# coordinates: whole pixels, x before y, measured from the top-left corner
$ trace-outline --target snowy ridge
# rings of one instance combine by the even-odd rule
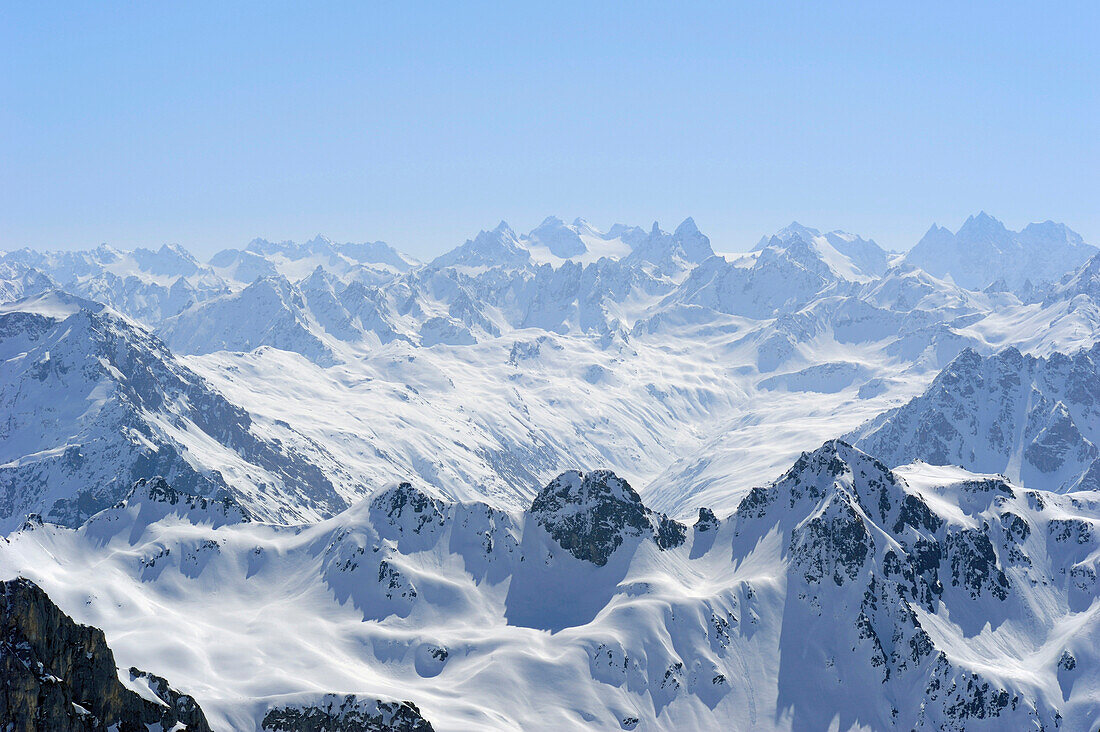
[[[983,212],[969,218],[955,234],[935,224],[905,257],[906,261],[939,277],[949,276],[961,286],[977,290],[998,282],[1015,291],[1027,292],[1037,285],[1056,281],[1066,272],[1078,267],[1097,252],[1096,248],[1084,242],[1081,236],[1064,225],[1049,221],[1030,224],[1019,232],[1010,231],[1001,222]]]
[[[713,256],[709,241],[689,218],[672,233],[617,225],[603,234],[581,219],[569,225],[551,216],[527,236],[499,226],[444,256],[491,264],[415,264],[379,244],[341,245],[320,237],[305,243],[256,241],[202,266],[177,247],[131,254],[108,249],[45,255],[24,251],[4,255],[10,292],[20,295],[58,279],[77,292],[107,285],[100,299],[118,305],[167,342],[179,363],[202,378],[208,388],[242,410],[279,452],[297,454],[321,473],[303,489],[321,517],[384,483],[416,477],[442,498],[487,500],[501,508],[523,508],[546,481],[577,463],[605,465],[629,480],[654,507],[675,517],[691,516],[703,505],[730,512],[748,489],[765,481],[807,446],[845,432],[919,394],[937,373],[966,347],[987,355],[1011,346],[1039,357],[1093,346],[1100,319],[1087,264],[1037,300],[996,289],[970,291],[890,256],[870,240],[841,232],[825,234],[793,224],[744,257]],[[212,470],[254,497],[248,508],[270,517],[263,505],[297,506],[278,470],[258,465],[234,443],[215,446],[189,428],[170,439],[185,462],[210,478],[201,494],[220,485]],[[8,468],[43,460],[63,443],[21,421],[8,427],[19,438],[3,458]],[[39,471],[37,480],[58,500],[75,488],[62,471]],[[170,468],[140,468],[82,514],[118,499],[125,483],[161,472],[180,482]],[[240,254],[251,263],[248,281],[231,279],[227,264]],[[81,435],[80,412],[69,411],[56,429]],[[51,510],[43,501],[9,508],[14,513]],[[51,274],[32,274],[22,260],[46,267]],[[94,350],[94,330],[71,335],[90,339],[82,348]],[[494,260],[494,247],[506,245],[511,253]],[[178,432],[178,418],[157,421]],[[26,349],[12,341],[12,356]]]
[[[261,515],[271,519],[319,517],[347,505],[325,473],[292,446],[305,442],[290,429],[271,424],[259,430],[252,417],[219,394],[203,379],[177,361],[161,342],[131,321],[103,306],[56,291],[6,305],[0,313],[0,403],[5,418],[0,435],[0,526],[13,529],[27,513],[41,513],[51,520],[75,525],[94,512],[122,498],[136,479],[162,474],[186,492],[207,495],[224,490],[240,497]],[[314,459],[325,460],[325,451],[306,444]]]
[[[1020,488],[1001,478],[915,464],[895,471],[845,443],[833,441],[802,457],[779,480],[749,493],[733,515],[720,520],[707,510],[671,543],[647,536],[653,517],[624,482],[610,473],[564,474],[541,491],[530,512],[500,512],[482,504],[443,502],[410,485],[395,485],[323,523],[294,526],[145,517],[118,505],[76,530],[46,524],[13,534],[0,548],[0,571],[26,573],[78,620],[102,626],[119,660],[163,673],[195,696],[215,728],[251,728],[294,693],[301,703],[324,706],[351,694],[367,699],[410,699],[436,729],[747,727],[790,730],[820,726],[922,729],[1089,729],[1098,717],[1097,568],[1100,504],[1092,493],[1057,494]],[[104,582],[93,590],[76,580],[94,562]],[[595,546],[610,550],[581,558],[573,550]],[[301,699],[301,684],[329,693]],[[604,529],[621,540],[614,548],[600,541]]]
[[[856,444],[897,465],[920,459],[938,465],[953,464],[980,472],[1003,473],[1019,484],[1059,491],[1100,489],[1100,452],[1096,444],[1100,437],[1100,383],[1097,379],[1100,345],[1068,356],[1057,352],[1048,358],[1035,358],[1010,348],[985,358],[969,348],[951,362],[922,395],[902,407],[880,415],[851,435]]]

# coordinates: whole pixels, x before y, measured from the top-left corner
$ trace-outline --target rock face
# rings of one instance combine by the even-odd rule
[[[686,528],[663,514],[657,514],[644,506],[640,497],[627,482],[608,470],[598,470],[584,474],[579,471],[567,471],[552,481],[536,496],[530,511],[535,520],[565,549],[575,557],[603,567],[627,537],[650,537],[663,549],[679,546],[685,541]]]
[[[281,276],[258,279],[239,292],[224,295],[195,305],[164,321],[156,331],[177,353],[202,354],[223,350],[232,351],[249,351],[262,345],[299,353],[325,367],[335,363],[332,353],[315,333],[305,297],[300,289]]]
[[[237,501],[226,493],[215,497],[199,496],[179,491],[171,487],[163,477],[157,476],[152,478],[137,480],[124,500],[115,506],[116,509],[137,508],[145,522],[159,520],[168,514],[180,515],[196,523],[207,522],[214,526],[251,522],[253,517]]]
[[[353,695],[343,696],[328,694],[317,704],[294,705],[271,709],[262,719],[262,729],[274,732],[434,732],[433,725],[422,716],[418,707],[410,702],[391,702],[369,699],[361,699]]]
[[[1000,477],[919,463],[894,469],[838,439],[802,455],[780,478],[749,493],[731,516],[702,510],[691,531],[647,508],[628,484],[608,471],[566,472],[549,483],[527,513],[438,499],[407,483],[391,485],[329,520],[292,527],[226,520],[222,504],[191,499],[154,480],[75,530],[36,522],[0,543],[0,577],[26,567],[57,593],[95,578],[89,609],[129,658],[211,658],[217,662],[170,666],[169,678],[204,685],[203,711],[218,728],[285,730],[426,729],[417,708],[436,725],[460,729],[760,729],[801,732],[839,718],[838,728],[949,730],[1092,730],[1100,707],[1093,691],[1100,682],[1100,626],[1090,621],[1099,595],[1100,501],[1092,491],[1063,494],[1020,487]],[[134,671],[130,679],[174,709],[185,725],[188,707],[155,679]],[[301,693],[331,683],[334,662],[344,678],[364,680],[357,697]],[[68,680],[69,671],[45,664],[49,674]],[[156,649],[143,647],[150,629],[157,631]],[[246,652],[225,653],[228,638]],[[268,690],[263,701],[255,698],[258,682]],[[253,659],[279,658],[265,669]],[[259,601],[276,612],[255,612]]]
[[[955,730],[1009,728],[1057,729],[1062,715],[1043,698],[1027,698],[1020,688],[959,662],[957,652],[985,623],[993,623],[1007,638],[1016,619],[1029,617],[1028,590],[1014,585],[1009,573],[1019,582],[1037,582],[1029,576],[1034,560],[1046,550],[1023,542],[1031,533],[1029,522],[1020,517],[1037,495],[1022,496],[1001,480],[973,480],[928,491],[916,491],[884,464],[837,439],[802,457],[778,482],[750,493],[738,508],[734,555],[759,543],[776,526],[789,536],[786,550],[792,564],[786,580],[788,601],[780,643],[779,700],[804,718],[858,704],[865,705],[862,722],[876,728]],[[968,522],[935,512],[927,499],[951,495]],[[830,637],[812,641],[796,640],[794,629],[819,627],[828,623]],[[883,689],[879,698],[890,701],[872,711],[863,695],[866,688]],[[1055,573],[1078,570],[1076,554],[1061,554]],[[835,698],[810,700],[801,690],[828,686]],[[958,628],[947,634],[937,622],[946,611]],[[854,723],[841,713],[841,729]]]
[[[936,465],[957,465],[976,472],[1003,473],[1019,484],[1062,491],[1100,488],[1100,385],[1095,376],[1100,367],[1100,346],[1068,355],[1056,353],[1047,358],[1028,357],[1012,347],[987,358],[967,348],[938,375],[926,392],[903,406],[878,416],[845,438],[894,466],[920,459]]]
[[[131,668],[130,678],[144,681],[160,703],[145,698],[120,683],[114,658],[100,629],[77,624],[60,610],[36,584],[21,578],[0,583],[0,728],[20,732],[90,732],[110,729],[119,732],[145,732],[152,729],[209,732],[210,728],[194,699],[171,688],[165,679]]]
[[[245,460],[253,477],[236,483],[232,491],[252,492],[264,505],[252,505],[263,518],[323,516],[346,506],[320,467],[288,444],[297,438],[288,428],[276,439],[257,434],[251,414],[231,402],[183,364],[152,334],[107,307],[56,291],[6,307],[0,314],[0,411],[5,415],[0,430],[0,529],[16,528],[28,512],[39,512],[48,520],[73,526],[124,497],[136,479],[165,475],[176,489],[203,496],[231,490],[225,473]],[[187,447],[197,440],[206,446],[201,452]]]

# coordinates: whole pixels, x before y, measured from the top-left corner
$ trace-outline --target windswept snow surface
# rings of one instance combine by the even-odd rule
[[[250,522],[234,504],[199,501],[153,482],[75,530],[32,522],[0,546],[0,573],[30,577],[78,621],[103,627],[120,664],[150,669],[195,696],[216,729],[252,729],[270,707],[335,692],[414,701],[437,729],[725,728],[774,730],[843,729],[1092,729],[1100,717],[1096,566],[1100,505],[1094,493],[1061,495],[1022,489],[995,477],[912,464],[895,472],[845,443],[833,441],[802,457],[778,480],[749,494],[732,517],[706,516],[686,527],[647,511],[630,488],[609,473],[567,474],[545,488],[528,512],[500,512],[480,503],[437,502],[411,485],[392,486],[326,521],[297,527]]]
[[[1064,225],[1040,224],[1015,234],[982,214],[953,236],[936,229],[908,256],[886,252],[870,239],[791,224],[743,255],[718,255],[691,218],[670,231],[617,224],[607,231],[551,217],[525,235],[503,223],[422,264],[382,243],[255,241],[200,262],[181,247],[49,253],[21,250],[0,256],[0,531],[0,574],[26,574],[77,620],[102,627],[121,664],[149,669],[196,697],[217,729],[254,729],[271,707],[315,703],[353,692],[365,701],[411,699],[438,729],[1096,729],[1100,721],[1097,637],[1100,489],[1100,256]]]
[[[23,312],[58,319],[78,306],[56,286],[98,294],[163,340],[154,348],[249,416],[250,430],[275,440],[287,461],[313,465],[324,479],[300,489],[227,442],[218,447],[167,410],[145,415],[199,473],[228,475],[237,495],[250,494],[257,514],[286,516],[307,495],[320,512],[303,511],[298,518],[327,515],[388,481],[417,478],[442,498],[487,500],[499,508],[522,508],[544,482],[567,468],[605,466],[632,480],[655,506],[676,516],[691,516],[700,505],[729,512],[749,489],[766,481],[808,445],[854,430],[867,420],[920,394],[938,372],[967,347],[988,355],[1010,346],[1042,356],[1092,345],[1099,320],[1092,259],[1035,302],[1004,291],[973,292],[915,268],[859,236],[790,225],[741,258],[715,256],[709,241],[689,218],[670,232],[618,225],[603,233],[581,219],[569,225],[553,216],[524,236],[504,223],[423,266],[381,243],[337,244],[320,236],[306,243],[256,241],[201,264],[179,247],[121,252],[105,248],[47,255],[23,250],[4,255],[5,290],[24,299],[0,309],[0,322]],[[83,424],[96,413],[74,413],[58,423],[32,413],[66,388],[61,370],[26,370],[27,358],[45,359],[48,347],[26,344],[8,329],[9,398],[36,393],[23,419],[9,421],[2,473],[102,437],[103,423]],[[0,506],[12,526],[28,511],[48,512],[69,490],[59,472],[40,473],[42,500]],[[149,471],[90,459],[74,475],[96,484],[113,471],[136,479]],[[72,359],[99,348],[94,330],[67,333]],[[154,344],[132,323],[132,340]]]

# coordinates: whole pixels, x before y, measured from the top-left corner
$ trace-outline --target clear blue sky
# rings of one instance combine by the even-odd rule
[[[301,239],[320,232],[341,240],[384,240],[421,257],[442,251],[502,219],[525,231],[549,214],[585,217],[603,228],[617,221],[671,227],[690,214],[720,250],[740,250],[793,219],[823,228],[846,228],[898,249],[910,247],[933,221],[953,228],[982,208],[1016,228],[1032,220],[1061,219],[1100,246],[1100,11],[1097,3],[740,3],[207,3],[11,2],[0,8],[0,248],[158,245],[175,241],[204,254],[257,237]]]

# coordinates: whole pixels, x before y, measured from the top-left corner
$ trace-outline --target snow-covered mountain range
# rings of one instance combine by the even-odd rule
[[[302,729],[388,718],[436,728],[1094,729],[1100,720],[1100,677],[1096,677],[1100,495],[1100,256],[1065,225],[1046,222],[1014,232],[982,213],[953,234],[935,226],[909,253],[888,252],[869,238],[791,224],[742,254],[722,254],[689,218],[673,229],[546,220],[525,235],[502,223],[426,263],[381,243],[256,241],[200,261],[182,248],[48,252],[20,250],[0,255],[0,531],[0,580],[25,575],[77,622],[101,627],[120,664],[161,675],[198,702],[213,729]]]
[[[407,484],[390,486],[326,521],[299,527],[250,522],[238,506],[181,495],[161,482],[142,483],[123,501],[74,529],[32,522],[0,547],[0,570],[32,578],[79,621],[105,628],[119,662],[165,675],[197,699],[214,729],[249,729],[286,703],[323,704],[326,693],[412,700],[436,729],[710,728],[759,729],[1086,729],[1096,721],[1100,665],[1095,573],[1100,504],[1094,492],[1060,494],[1018,487],[1000,478],[919,464],[891,469],[843,442],[833,441],[803,456],[776,481],[750,492],[729,517],[704,510],[688,525],[648,510],[632,487],[609,471],[567,472],[543,487],[526,512],[500,511],[482,503],[441,502]],[[101,581],[82,582],[93,570]]]
[[[998,220],[983,212],[968,219],[954,235],[949,230],[934,224],[924,236],[906,255],[905,260],[937,276],[949,276],[959,285],[973,289],[1006,288],[1027,296],[1035,289],[1056,281],[1097,253],[1096,247],[1085,243],[1081,236],[1064,225],[1050,221],[1030,224],[1018,232],[1010,231]]]

